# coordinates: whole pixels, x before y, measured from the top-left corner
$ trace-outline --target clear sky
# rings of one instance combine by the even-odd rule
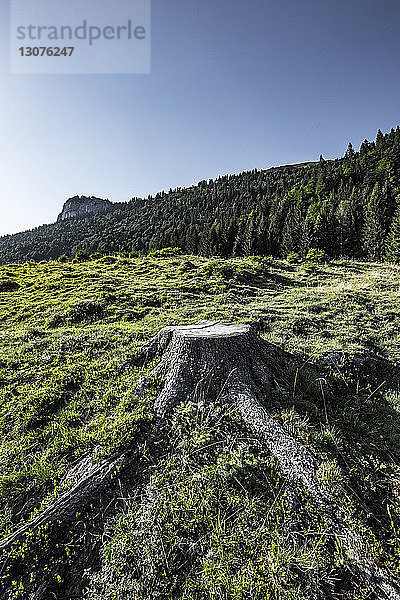
[[[349,141],[357,148],[364,138],[374,139],[378,128],[385,132],[400,124],[400,4],[399,0],[154,0],[152,4],[152,67],[150,75],[10,75],[8,42],[9,14],[8,0],[2,0],[0,11],[1,24],[0,91],[0,234],[16,232],[55,220],[66,198],[78,194],[97,195],[117,202],[225,174],[289,163],[343,155]]]

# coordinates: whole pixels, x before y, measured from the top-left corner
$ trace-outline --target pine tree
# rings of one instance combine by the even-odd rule
[[[367,139],[366,140],[365,138],[360,147],[360,154],[362,155],[366,155],[368,154],[370,145]]]
[[[386,246],[386,256],[387,260],[398,263],[400,262],[400,198],[397,199],[398,202],[391,226],[388,236]]]
[[[365,220],[363,234],[363,249],[366,257],[372,260],[379,260],[383,257],[386,233],[385,220],[385,208],[383,204],[383,199],[380,184],[376,183],[365,210]]]
[[[378,149],[381,148],[384,142],[384,136],[380,128],[378,130],[376,138],[376,146]]]
[[[336,194],[332,191],[329,196],[321,204],[318,216],[317,216],[314,229],[314,246],[324,250],[328,255],[334,256],[338,253],[337,242],[337,237],[335,234],[335,219],[334,215],[336,210],[337,202]]]
[[[355,154],[352,143],[350,142],[349,141],[348,147],[345,154],[345,158],[351,159],[353,158]]]
[[[337,232],[337,237],[339,245],[339,250],[340,256],[357,256],[359,253],[359,197],[354,187],[349,198],[349,191],[347,190],[341,195],[336,212]]]

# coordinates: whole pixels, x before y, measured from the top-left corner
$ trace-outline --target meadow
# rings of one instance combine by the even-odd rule
[[[189,400],[177,409],[156,440],[146,440],[153,421],[152,409],[158,382],[144,396],[137,393],[138,380],[150,370],[135,360],[142,345],[164,326],[196,323],[200,320],[249,323],[278,351],[273,361],[274,393],[266,401],[284,427],[322,459],[321,479],[333,489],[336,480],[345,481],[350,495],[336,501],[346,503],[350,526],[360,534],[378,563],[400,578],[400,414],[399,365],[400,333],[400,265],[342,260],[328,262],[288,261],[258,256],[230,259],[155,254],[136,258],[113,255],[82,261],[25,263],[0,266],[0,539],[28,521],[74,482],[74,468],[87,456],[94,463],[130,447],[134,440],[143,440],[142,458],[121,473],[70,522],[34,531],[2,556],[0,570],[0,599],[26,598],[46,580],[48,598],[133,599],[260,599],[374,598],[374,590],[360,580],[310,498],[305,493],[293,519],[285,500],[285,482],[274,460],[260,441],[245,431],[237,414],[221,405],[196,404]]]

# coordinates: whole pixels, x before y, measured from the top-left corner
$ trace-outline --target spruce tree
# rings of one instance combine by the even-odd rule
[[[400,196],[397,200],[398,203],[393,219],[388,236],[386,246],[386,258],[393,262],[400,263]]]
[[[376,138],[376,147],[379,148],[383,145],[384,140],[384,136],[381,130],[382,129],[378,129],[377,135]]]
[[[373,260],[380,260],[384,253],[384,248],[386,231],[385,224],[385,208],[383,204],[383,199],[380,184],[376,183],[365,210],[365,219],[363,233],[363,248],[366,258]]]
[[[353,158],[355,153],[353,147],[352,143],[350,141],[349,143],[345,154],[345,158],[351,159]]]

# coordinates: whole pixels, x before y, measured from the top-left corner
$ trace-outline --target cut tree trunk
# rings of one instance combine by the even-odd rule
[[[267,357],[267,345],[247,324],[237,325],[220,323],[201,322],[195,325],[178,327],[164,327],[141,352],[148,360],[161,356],[161,360],[151,373],[155,377],[163,380],[163,387],[156,400],[155,411],[158,418],[162,419],[168,416],[173,407],[193,394],[202,394],[209,401],[213,401],[224,392],[224,387],[237,377],[246,378],[254,392],[268,391],[270,387],[270,371],[266,365]]]
[[[141,350],[138,360],[145,364],[159,359],[151,373],[152,377],[160,380],[161,388],[154,407],[156,417],[155,432],[161,427],[178,404],[189,399],[203,399],[208,402],[218,402],[233,406],[237,409],[246,427],[254,433],[267,446],[286,478],[288,488],[294,496],[301,496],[301,492],[305,490],[310,494],[319,510],[330,523],[331,535],[340,540],[349,560],[366,582],[373,587],[380,599],[400,600],[400,585],[386,569],[379,566],[368,552],[360,536],[346,525],[346,512],[319,481],[317,474],[321,462],[301,442],[287,432],[268,409],[266,400],[272,391],[273,374],[272,362],[273,348],[258,336],[249,325],[201,321],[195,325],[165,327]],[[122,455],[90,468],[86,475],[70,490],[57,500],[32,521],[28,523],[0,543],[0,549],[6,549],[29,530],[52,520],[68,518],[87,503],[93,493],[97,493],[115,467],[125,461]],[[138,393],[143,393],[148,379],[144,378],[139,382]],[[335,492],[342,495],[346,492],[341,489]]]

